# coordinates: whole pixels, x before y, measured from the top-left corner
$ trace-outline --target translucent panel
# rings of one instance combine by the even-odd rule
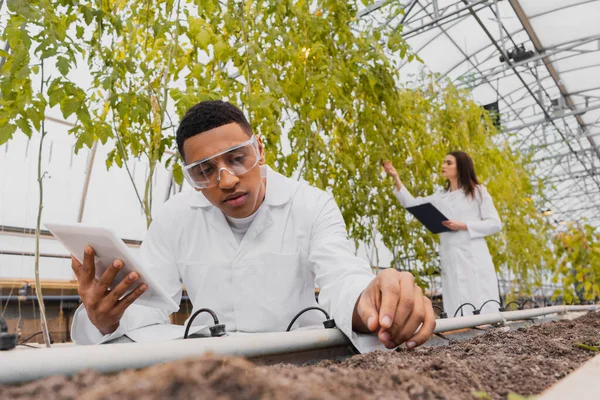
[[[521,80],[515,75],[513,74],[496,80],[497,87],[501,95],[509,94],[516,94],[523,86]],[[521,75],[521,78],[531,85],[535,82],[535,78],[531,76]]]
[[[43,211],[44,221],[53,220],[76,221],[84,182],[88,151],[82,151],[76,156],[72,154],[73,143],[66,134],[68,127],[48,121],[47,126],[48,134],[45,140],[43,155],[43,173],[47,174],[44,180],[45,207]],[[0,171],[12,171],[0,174],[0,225],[34,228],[36,223],[38,204],[37,163],[37,156],[39,145],[39,135],[34,135],[30,141],[22,133],[16,132],[14,140],[0,147]]]
[[[520,22],[516,16],[512,7],[509,2],[498,1],[499,14],[502,25],[507,32],[514,36],[516,32],[522,31],[522,26]],[[497,23],[497,19],[495,22]]]
[[[436,38],[443,34],[442,29],[432,29],[416,35],[410,36],[407,40],[408,44],[416,51],[418,52],[425,47],[430,44],[434,43]],[[412,28],[408,26],[403,27],[403,32],[408,32]]]
[[[91,151],[85,147],[77,155],[73,154],[74,138],[67,134],[68,126],[47,120],[47,134],[44,143],[42,171],[45,175],[42,222],[59,222],[66,223],[77,222],[82,203],[85,180],[87,175]],[[135,192],[125,169],[113,168],[108,172],[104,163],[110,145],[98,147],[90,178],[83,216],[83,222],[113,227],[122,237],[133,239],[141,239],[145,231],[145,218],[142,213]],[[21,133],[17,131],[13,140],[0,147],[0,170],[12,172],[0,174],[0,225],[18,227],[35,228],[39,201],[37,179],[37,154],[39,146],[39,135],[34,135],[30,141]],[[167,197],[170,174],[161,167],[156,172],[154,183],[154,195],[156,200],[153,204],[153,212],[157,212]],[[145,164],[135,160],[130,162],[130,168],[137,185],[143,196],[143,186],[147,171]]]
[[[559,60],[553,62],[553,64],[559,72],[566,71],[574,70],[578,68],[590,66],[600,66],[600,51],[594,51],[596,52],[585,53],[581,54],[577,53],[573,56]]]
[[[34,257],[18,255],[0,255],[0,277],[11,279],[33,279],[35,276],[35,261]],[[51,258],[44,258],[40,263],[40,279],[72,280],[73,273],[70,264],[70,260]]]
[[[488,104],[497,101],[497,93],[492,86],[488,85],[483,85],[475,88],[472,92],[474,100],[481,104]]]
[[[461,62],[458,66],[454,67],[451,73],[449,73],[447,77],[452,81],[456,81],[461,77],[469,73],[472,67],[468,62]]]
[[[457,4],[456,0],[439,0],[438,2],[438,6],[440,9],[444,9],[453,6]],[[460,5],[460,2],[459,3]]]
[[[589,1],[587,0],[545,0],[541,1],[537,0],[520,0],[519,3],[527,15],[533,16],[546,13],[551,12],[555,10],[561,9],[566,6],[572,6]]]
[[[551,47],[563,43],[567,43],[577,39],[598,34],[599,29],[598,18],[600,15],[600,2],[587,2],[579,5],[562,9],[558,12],[551,13],[536,17],[530,20],[532,27],[536,31],[543,47]],[[576,29],[574,29],[574,21],[576,24]]]
[[[579,70],[571,72],[561,74],[561,78],[568,90],[571,91],[578,92],[590,87],[600,87],[600,66],[591,67],[583,68]]]
[[[3,234],[0,230],[0,251],[6,253],[8,252],[17,253],[9,255],[5,254],[0,254],[0,277],[14,279],[34,279],[34,266],[35,258],[31,255],[35,250],[35,239],[31,236],[18,236]],[[42,237],[40,241],[40,275],[42,279],[68,280],[74,280],[71,264],[68,251],[57,241],[53,238]],[[134,245],[129,248],[134,253],[139,253],[139,246]],[[67,258],[59,258],[56,256],[62,256]]]
[[[447,33],[458,46],[467,54],[472,54],[474,51],[482,48],[489,43],[489,39],[487,37],[482,31],[480,26],[474,18],[466,18],[463,22],[447,29]],[[473,34],[476,32],[482,34]]]
[[[591,125],[595,126],[595,130],[594,128],[590,128],[590,133],[600,130],[600,126],[599,128],[598,125],[600,122],[600,109],[596,109],[596,110],[589,111],[582,115],[581,116],[581,117],[586,124],[587,125]]]
[[[442,36],[422,50],[419,55],[432,71],[443,73],[447,70],[449,65],[454,65],[465,58],[447,36]]]

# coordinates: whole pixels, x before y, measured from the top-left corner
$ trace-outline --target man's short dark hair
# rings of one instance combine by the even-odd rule
[[[178,149],[183,158],[184,155],[183,146],[186,139],[215,128],[232,123],[237,123],[250,136],[253,134],[251,126],[241,110],[232,104],[218,100],[213,101],[203,101],[195,105],[188,110],[182,119],[176,133],[176,138]]]

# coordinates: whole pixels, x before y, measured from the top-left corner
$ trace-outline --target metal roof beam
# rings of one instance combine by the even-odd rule
[[[547,48],[542,49],[537,55],[522,61],[513,64],[514,67],[528,66],[529,63],[540,60],[568,51],[574,51],[575,48],[588,43],[600,40],[600,35],[596,35],[581,39],[580,39],[565,46],[564,44],[560,44]],[[499,74],[512,70],[512,66],[505,65],[500,69],[496,69],[497,67],[490,68],[489,72],[484,73],[481,77],[475,77],[482,80],[493,77]],[[499,54],[493,53],[487,60],[497,56]],[[464,82],[465,85],[471,82]],[[477,82],[473,84],[477,87]],[[451,72],[455,67],[448,71]],[[461,61],[460,65],[465,61]],[[573,55],[568,56],[572,57]]]
[[[549,143],[537,144],[529,146],[530,149],[542,149],[546,147],[558,144],[564,143],[563,139],[558,141],[551,142]],[[580,135],[579,135],[572,138],[573,139],[579,139],[591,137],[595,137],[600,136],[600,132],[597,133]],[[521,147],[525,147],[523,144]]]
[[[529,86],[524,80],[521,75],[510,61],[507,56],[500,47],[485,25],[474,11],[470,10],[471,15],[473,16],[486,35],[497,49],[504,57],[509,65],[513,66],[513,70],[516,76],[527,89],[527,90],[542,110],[544,114],[547,118],[552,118],[545,109],[543,105],[533,92]],[[564,138],[564,134],[562,132],[554,122],[555,121],[549,121],[556,128],[560,135]],[[587,168],[586,164],[575,154],[579,162],[586,168]],[[567,145],[571,151],[575,151],[570,144],[566,142]],[[600,188],[600,182],[595,181],[596,185]],[[463,2],[468,4],[468,0],[462,0]]]
[[[563,71],[561,72],[564,74],[580,71],[586,69],[592,68],[596,68],[600,66],[600,64],[592,64],[590,65],[580,66]],[[519,92],[525,89],[526,88],[521,87],[513,90],[505,94],[506,96],[510,96]],[[553,77],[549,75],[542,78],[541,77],[541,81],[545,81],[552,78]],[[522,97],[517,101],[519,101],[527,97],[527,92],[525,92]],[[504,77],[502,78],[504,78],[512,76],[513,75],[509,75]],[[571,96],[568,93],[569,97]]]
[[[586,130],[580,134],[573,137],[572,139],[578,140],[579,139],[593,137],[600,136],[600,132],[597,132],[591,133],[592,128],[594,128],[598,126],[600,126],[600,117],[598,117],[595,122],[588,124]],[[547,146],[551,146],[557,144],[563,143],[562,139],[559,141],[544,144]]]
[[[541,52],[543,48],[540,41],[527,16],[520,5],[519,0],[509,0],[509,2],[533,43],[537,52]],[[557,71],[548,57],[542,59],[560,92],[563,96],[570,109],[575,109],[575,104],[569,95],[568,97],[568,92]],[[596,149],[596,144],[592,138],[587,138],[595,152],[596,156],[600,159],[600,150]],[[579,114],[575,116],[583,131],[585,129],[585,123]]]
[[[440,11],[440,16],[436,18],[427,12],[428,17],[432,19],[428,22],[424,23],[417,27],[402,33],[405,39],[410,35],[416,33],[423,33],[419,31],[421,31],[425,28],[437,25],[441,22],[453,16],[458,15],[464,12],[468,13],[470,11],[476,6],[483,5],[478,9],[482,9],[488,6],[493,5],[494,1],[490,0],[477,0],[465,6],[454,11],[450,12],[446,14],[444,13],[450,6]],[[424,17],[419,20],[423,20],[426,18]]]
[[[441,31],[440,35],[445,35],[447,38],[456,48],[471,64],[475,69],[475,70],[479,71],[478,67],[468,56],[456,42],[447,32],[443,26],[440,26],[440,31]],[[512,107],[511,103],[506,101],[505,97],[497,93],[500,100],[504,101],[507,105],[508,108],[516,114],[515,110]],[[486,82],[486,84],[490,85],[494,91],[495,89],[490,82]],[[469,13],[473,14],[476,12],[471,8]],[[431,17],[431,15],[423,8],[427,14]],[[531,134],[536,134],[536,132],[532,130]]]
[[[521,125],[515,127],[507,128],[503,131],[508,132],[515,132],[525,128],[543,123],[548,123],[560,119],[572,116],[579,116],[593,110],[600,109],[600,104],[598,104],[593,106],[587,107],[583,109],[577,110],[572,111],[564,114],[547,117],[531,122]],[[549,115],[548,113],[545,114]]]
[[[537,163],[545,161],[552,160],[559,158],[562,158],[570,156],[576,156],[577,154],[581,154],[595,151],[597,148],[596,149],[592,148],[587,148],[585,149],[577,150],[573,150],[565,153],[549,156],[537,159],[531,161],[531,163]],[[584,165],[585,168],[588,173],[590,172],[588,167]]]
[[[555,213],[573,213],[581,211],[585,211],[594,209],[598,209],[599,208],[595,205],[590,206],[586,207],[585,207],[563,211],[558,211]]]
[[[599,0],[585,0],[578,3],[573,4],[572,0],[570,1],[569,1],[567,5],[561,5],[560,7],[550,10],[544,11],[538,14],[533,15],[529,18],[531,19],[543,16],[570,8],[578,6],[589,3],[593,3]]]
[[[575,194],[573,194],[565,196],[556,196],[558,200],[573,198],[579,198],[583,196],[596,195],[600,195],[600,191],[591,191],[589,192],[583,192]]]

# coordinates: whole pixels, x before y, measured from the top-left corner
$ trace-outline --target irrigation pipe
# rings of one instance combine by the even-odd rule
[[[73,375],[85,369],[92,369],[103,373],[114,372],[126,369],[142,368],[161,363],[193,357],[198,357],[208,352],[219,355],[241,356],[251,358],[347,346],[349,342],[345,335],[338,329],[320,329],[304,331],[269,333],[226,337],[202,338],[170,341],[161,343],[128,343],[109,345],[56,347],[47,349],[25,350],[16,350],[0,353],[0,384],[23,382],[53,375]]]
[[[115,372],[126,369],[138,369],[161,363],[203,355],[208,352],[219,355],[241,356],[251,358],[334,348],[347,346],[351,343],[339,329],[320,329],[315,330],[269,333],[238,336],[179,340],[157,343],[134,343],[109,345],[57,347],[32,350],[14,350],[0,354],[0,384],[24,382],[54,375],[73,375],[85,369],[91,369],[103,373]],[[500,322],[528,319],[545,315],[575,311],[586,311],[597,310],[595,305],[589,306],[556,306],[527,310],[503,312],[437,320],[436,333]]]
[[[453,318],[439,319],[436,322],[436,327],[433,333],[441,333],[460,329],[471,328],[482,325],[512,321],[524,320],[547,315],[559,313],[564,313],[572,311],[593,311],[597,309],[596,305],[570,305],[565,306],[555,306],[514,311],[499,312]]]

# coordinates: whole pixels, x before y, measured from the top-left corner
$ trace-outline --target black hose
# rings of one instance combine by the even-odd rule
[[[214,321],[214,325],[219,325],[219,321],[217,316],[211,309],[205,308],[201,308],[193,314],[188,322],[184,335],[184,339],[188,339],[188,334],[193,321],[200,313],[204,312],[208,312],[212,316]]]
[[[36,333],[35,333],[23,340],[19,343],[21,345],[27,342],[36,336],[41,334],[44,332],[40,331]],[[48,333],[51,345],[52,344],[54,343],[54,342],[50,333]]]
[[[4,318],[1,315],[0,318],[0,332],[8,332],[8,327],[6,323]]]
[[[522,309],[521,305],[516,301],[512,301],[508,303],[505,307],[506,310],[508,311],[510,305],[512,304],[516,304],[518,308],[516,309],[520,310]]]
[[[501,311],[503,310],[502,303],[499,301],[495,299],[490,299],[486,301],[480,306],[479,311],[481,312],[486,304],[491,303],[489,302],[494,302],[498,304],[499,306],[499,311]]]
[[[527,299],[520,305],[521,309],[524,309],[524,306],[528,303],[532,303],[534,306],[534,308],[539,308],[539,307],[538,303],[530,299]]]
[[[299,312],[292,320],[288,326],[286,330],[286,333],[290,331],[293,325],[300,316],[307,311],[312,310],[318,310],[324,313],[325,317],[326,317],[327,321],[331,321],[329,314],[323,309],[319,307],[315,306],[311,306],[304,309]]]
[[[433,308],[439,310],[439,317],[442,319],[446,319],[447,317],[447,315],[442,308],[436,305],[432,305]]]
[[[464,306],[469,305],[475,310],[477,310],[477,309],[472,303],[468,303],[468,302],[460,305],[458,309],[456,311],[454,315],[455,318],[457,316],[459,311],[461,311]],[[461,314],[462,316],[462,313]]]

